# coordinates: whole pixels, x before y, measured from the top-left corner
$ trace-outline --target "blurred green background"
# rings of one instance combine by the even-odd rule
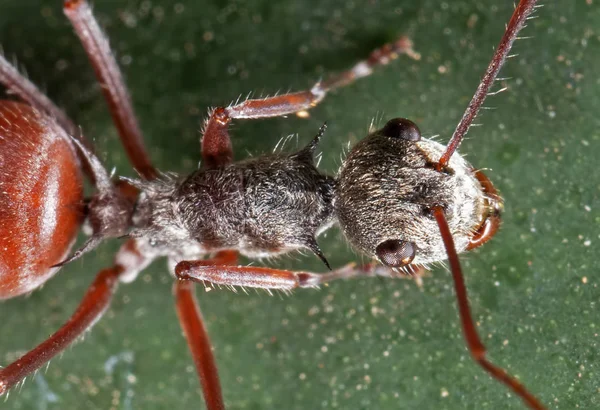
[[[209,106],[225,104],[252,91],[256,96],[306,88],[327,73],[345,68],[377,46],[402,34],[411,35],[422,60],[400,59],[374,75],[327,97],[306,120],[294,117],[251,122],[237,121],[232,130],[237,159],[270,151],[281,137],[298,132],[301,145],[310,140],[324,120],[329,122],[320,168],[335,174],[346,147],[364,136],[372,119],[378,123],[399,115],[416,120],[425,136],[439,135],[447,141],[471,96],[514,8],[511,0],[413,1],[409,0],[299,1],[136,1],[95,0],[95,12],[107,32],[125,74],[153,160],[163,170],[191,172],[199,160],[199,127]],[[491,358],[517,376],[552,409],[588,409],[600,407],[598,349],[600,179],[597,164],[600,153],[600,8],[595,0],[545,2],[531,22],[515,45],[516,56],[501,73],[510,90],[487,100],[496,110],[485,111],[461,148],[475,167],[484,168],[507,200],[503,228],[491,243],[462,257],[474,313]],[[461,335],[450,275],[444,267],[435,267],[421,289],[411,280],[367,279],[336,283],[326,288],[270,297],[265,292],[238,294],[197,290],[215,349],[228,409],[518,409],[524,406],[471,361]],[[157,261],[132,284],[121,286],[108,313],[86,337],[0,404],[7,409],[166,409],[203,407],[198,381],[175,315],[169,278],[164,261]],[[0,0],[0,41],[8,58],[15,57],[33,79],[79,123],[96,144],[107,167],[123,175],[134,175],[119,143],[85,55],[62,14],[60,1]],[[69,317],[98,269],[109,264],[119,241],[112,241],[67,267],[33,295],[0,303],[0,364],[9,363],[49,335]],[[335,228],[319,241],[334,267],[357,258]],[[324,271],[314,256],[295,255],[270,263],[275,266]]]

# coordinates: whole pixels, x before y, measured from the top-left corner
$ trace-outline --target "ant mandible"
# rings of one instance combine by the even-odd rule
[[[315,287],[332,280],[399,271],[410,273],[413,268],[448,258],[453,276],[463,330],[469,350],[476,362],[534,409],[545,408],[521,383],[488,360],[471,316],[458,253],[483,245],[498,229],[503,202],[488,178],[455,153],[493,84],[519,32],[534,9],[536,0],[521,0],[475,94],[447,147],[421,137],[418,127],[407,119],[395,118],[357,144],[344,161],[336,179],[322,174],[315,167],[312,154],[325,130],[325,125],[306,147],[290,155],[263,156],[234,163],[228,130],[231,120],[265,118],[301,112],[321,103],[328,91],[347,85],[400,55],[414,53],[406,37],[374,51],[368,59],[306,91],[255,100],[212,110],[203,130],[201,167],[186,178],[159,173],[150,162],[123,78],[86,0],[67,0],[63,7],[92,63],[127,154],[142,180],[122,179],[114,183],[72,121],[7,61],[0,58],[0,82],[25,102],[0,101],[0,177],[3,250],[0,268],[0,299],[26,294],[44,284],[60,267],[94,248],[105,238],[129,237],[115,256],[114,266],[101,270],[71,318],[53,335],[16,361],[0,369],[0,396],[61,352],[103,315],[119,282],[130,282],[154,259],[167,256],[170,272],[178,279],[174,285],[179,319],[196,365],[208,410],[224,408],[218,375],[208,336],[193,292],[193,282],[208,282],[220,285],[289,290],[301,287]],[[236,265],[238,253],[251,257],[265,257],[308,248],[330,267],[315,238],[337,221],[352,246],[379,261],[384,267],[357,267],[350,265],[322,274]],[[92,235],[79,250],[67,256],[83,219],[92,227]],[[81,168],[98,190],[90,199],[83,199]]]

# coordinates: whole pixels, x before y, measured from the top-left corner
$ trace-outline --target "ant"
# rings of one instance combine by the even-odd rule
[[[71,120],[31,83],[4,59],[0,60],[0,81],[25,102],[0,101],[0,124],[3,171],[32,170],[9,178],[9,172],[2,172],[3,197],[0,206],[4,212],[2,269],[0,273],[0,298],[14,297],[37,289],[62,267],[110,238],[127,238],[115,256],[114,265],[101,271],[68,322],[43,343],[0,371],[0,395],[8,390],[66,348],[97,321],[106,310],[119,282],[130,282],[155,259],[166,256],[171,274],[177,279],[174,286],[178,316],[199,374],[207,409],[225,408],[216,365],[194,293],[194,282],[288,291],[304,287],[312,288],[331,281],[367,275],[392,276],[393,272],[411,273],[416,267],[448,259],[454,280],[462,326],[469,350],[477,363],[534,409],[544,408],[537,398],[503,369],[488,361],[470,312],[458,253],[478,247],[491,239],[499,227],[503,201],[488,178],[455,153],[473,121],[521,29],[535,7],[536,0],[521,0],[474,96],[447,147],[423,138],[415,122],[395,117],[351,149],[336,178],[320,173],[314,163],[313,153],[325,131],[324,125],[309,144],[293,154],[262,156],[234,163],[229,131],[231,120],[265,118],[303,112],[320,103],[329,91],[345,86],[402,54],[414,53],[406,37],[375,50],[368,59],[308,90],[212,109],[203,129],[201,167],[186,177],[161,173],[150,163],[122,76],[86,0],[67,0],[63,7],[91,60],[127,154],[141,179],[122,178],[115,183]],[[332,271],[315,238],[337,222],[352,246],[384,265],[357,267],[351,264]],[[261,258],[303,249],[310,250],[331,270],[326,274],[237,265],[237,255]],[[70,248],[84,218],[93,233],[83,246],[70,254]],[[82,170],[97,189],[92,197],[84,200]]]

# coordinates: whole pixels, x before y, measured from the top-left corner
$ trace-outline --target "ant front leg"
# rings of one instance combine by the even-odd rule
[[[281,116],[301,112],[313,108],[323,100],[329,91],[348,85],[360,78],[368,76],[379,66],[385,65],[400,55],[405,54],[414,59],[420,59],[419,55],[413,51],[411,41],[406,37],[402,37],[395,42],[385,45],[373,51],[367,59],[359,62],[349,69],[331,77],[328,80],[316,83],[310,90],[303,91],[260,99],[249,99],[239,104],[214,109],[205,125],[202,140],[202,154],[205,168],[215,168],[229,163],[234,159],[228,129],[231,119],[255,119]]]
[[[273,289],[287,291],[297,288],[314,288],[335,280],[371,276],[392,276],[390,269],[374,263],[361,266],[349,264],[339,269],[323,274],[247,266],[233,266],[237,261],[237,253],[232,251],[219,252],[216,257],[208,260],[190,261],[179,262],[175,267],[175,276],[179,279],[174,286],[174,291],[178,316],[199,375],[207,408],[211,410],[224,410],[222,394],[216,365],[210,342],[193,290],[193,282],[208,282],[218,285],[261,288],[269,291]]]
[[[301,271],[294,271],[252,266],[233,266],[221,264],[215,264],[215,260],[199,260],[195,261],[183,261],[176,264],[175,273],[177,279],[233,287],[242,287],[259,288],[267,290],[279,290],[288,291],[297,288],[315,288],[335,280],[377,276],[391,277],[395,276],[393,271],[386,267],[373,263],[360,266],[354,263],[350,263],[342,267],[323,274]],[[419,271],[416,266],[414,272]]]

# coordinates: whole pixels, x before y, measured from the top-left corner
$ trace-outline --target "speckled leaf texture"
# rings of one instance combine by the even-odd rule
[[[413,119],[424,133],[446,143],[474,91],[513,10],[513,0],[442,0],[266,1],[135,1],[95,0],[94,10],[110,39],[132,93],[134,103],[153,161],[161,170],[185,173],[195,169],[199,160],[199,129],[209,107],[228,103],[249,93],[258,96],[310,87],[319,78],[348,66],[377,46],[402,34],[410,35],[422,60],[399,59],[370,77],[331,95],[306,118],[291,117],[257,121],[236,121],[232,131],[237,160],[271,151],[281,137],[298,133],[298,145],[308,142],[325,120],[330,124],[322,145],[321,169],[334,175],[347,147],[365,136],[370,123],[400,116]],[[600,8],[596,0],[546,1],[514,46],[515,55],[500,73],[510,90],[488,99],[485,110],[460,150],[478,168],[484,168],[507,200],[502,230],[489,244],[462,256],[474,315],[492,359],[520,378],[552,409],[600,408],[599,319],[600,174],[597,164],[600,153]],[[334,283],[319,290],[296,291],[293,296],[197,289],[213,342],[228,409],[521,409],[524,405],[471,361],[461,334],[451,278],[445,266],[434,267],[420,288],[413,280],[376,278]],[[122,285],[105,317],[76,345],[0,403],[0,409],[173,409],[204,408],[198,380],[175,314],[169,276],[164,261],[156,261],[132,284]],[[122,175],[135,176],[128,163],[87,60],[62,11],[60,1],[6,0],[0,1],[0,41],[7,56],[15,58],[54,101],[64,107],[94,142],[106,166]],[[71,314],[98,270],[110,264],[119,241],[113,240],[68,266],[33,295],[0,303],[0,364],[6,365],[55,331]],[[325,253],[334,267],[358,259],[335,228],[319,239]],[[267,262],[271,266],[322,271],[326,269],[314,255],[295,255]]]

